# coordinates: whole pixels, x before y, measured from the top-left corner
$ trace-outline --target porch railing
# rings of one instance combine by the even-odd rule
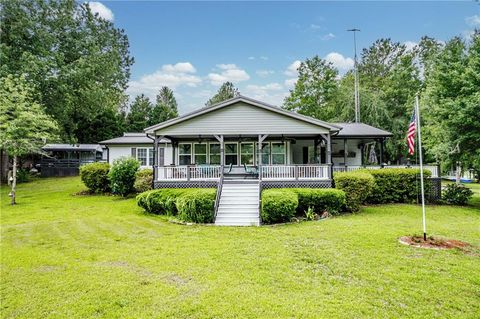
[[[261,176],[262,180],[326,180],[330,178],[329,173],[329,165],[262,165],[261,168]]]
[[[184,180],[188,181],[193,180],[216,180],[220,178],[221,174],[221,165],[210,165],[208,166],[170,166],[158,167],[158,180]]]
[[[364,166],[354,165],[348,165],[346,166],[334,166],[333,169],[334,172],[338,172],[353,171],[361,169],[381,169],[382,167],[378,165],[368,165]],[[439,167],[435,165],[424,165],[423,168],[430,171],[432,175],[432,177],[439,177]],[[403,165],[385,165],[384,168],[419,168],[419,165],[409,165],[411,166]]]

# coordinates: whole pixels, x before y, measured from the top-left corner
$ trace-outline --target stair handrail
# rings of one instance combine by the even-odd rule
[[[262,205],[262,187],[262,182],[263,181],[259,180],[259,196],[258,211],[259,221],[259,225],[263,224],[262,223],[261,213]]]
[[[223,181],[224,177],[222,173],[221,175],[217,185],[217,189],[215,202],[214,209],[214,218],[215,220],[218,212],[219,204],[223,186]]]

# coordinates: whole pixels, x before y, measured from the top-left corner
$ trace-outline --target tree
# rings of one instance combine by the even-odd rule
[[[178,115],[177,103],[173,92],[169,87],[163,86],[160,90],[156,97],[156,103],[153,109],[152,114],[148,124],[150,125],[154,125],[179,116]]]
[[[148,98],[143,94],[136,97],[134,101],[130,106],[130,110],[126,117],[126,126],[128,131],[133,132],[143,132],[144,129],[149,126],[149,123],[152,116],[153,110],[153,105]]]
[[[301,63],[298,69],[299,76],[294,88],[284,102],[284,108],[306,115],[323,120],[329,120],[336,116],[334,100],[338,91],[338,72],[335,68],[332,63],[326,61],[316,56]]]
[[[118,112],[118,107],[126,101],[125,91],[130,75],[130,67],[134,61],[129,54],[129,43],[124,31],[114,27],[113,23],[102,18],[90,10],[87,2],[79,2],[72,0],[0,0],[1,7],[0,16],[2,35],[2,42],[0,46],[0,76],[5,76],[9,74],[24,75],[30,86],[36,91],[32,94],[36,101],[45,107],[45,111],[57,120],[65,140],[72,142],[96,142],[106,135],[102,127],[93,125],[99,117]]]
[[[45,141],[55,139],[58,128],[57,124],[50,116],[46,115],[43,109],[33,98],[33,91],[28,85],[23,77],[10,76],[0,78],[0,148],[5,150],[9,156],[13,157],[13,179],[11,193],[11,203],[13,206],[16,202],[16,178],[18,157],[33,153],[40,153]]]
[[[480,34],[477,30],[472,36],[468,44],[458,36],[448,41],[436,58],[425,84],[425,90],[422,95],[422,107],[424,107],[425,137],[425,144],[427,153],[447,165],[455,165],[457,161],[461,161],[465,166],[474,169],[479,175],[480,169],[480,41]]]
[[[238,96],[240,94],[238,89],[236,88],[232,82],[228,82],[223,83],[215,95],[206,102],[206,106],[210,106]]]

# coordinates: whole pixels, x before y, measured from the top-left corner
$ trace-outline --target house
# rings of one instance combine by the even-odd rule
[[[154,164],[153,160],[154,158],[154,139],[148,136],[144,133],[124,133],[123,136],[99,142],[106,150],[106,161],[112,165],[114,160],[123,157],[133,157],[139,160],[142,168],[152,167]],[[161,139],[158,144],[158,148],[160,156],[157,164],[163,166],[172,164],[171,153],[171,142],[167,139]]]
[[[47,144],[41,149],[44,153],[40,161],[40,171],[42,177],[65,176],[73,176],[79,174],[79,167],[84,164],[103,160],[103,148],[98,144]]]
[[[155,188],[180,187],[217,187],[217,203],[215,204],[216,224],[223,225],[259,225],[260,189],[267,188],[296,187],[314,187],[327,188],[332,186],[332,171],[345,171],[363,168],[367,164],[376,164],[370,168],[381,168],[383,164],[383,150],[385,138],[391,137],[392,133],[361,123],[330,123],[302,115],[243,96],[238,96],[221,103],[199,109],[179,117],[146,128],[145,133],[154,140],[153,149],[158,150],[151,158],[153,168]],[[380,153],[378,157],[372,150],[375,143],[379,145]],[[374,159],[366,153],[367,149],[374,155]]]

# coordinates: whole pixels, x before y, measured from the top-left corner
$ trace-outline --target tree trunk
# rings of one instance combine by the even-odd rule
[[[460,162],[457,162],[456,165],[456,184],[459,185],[460,183],[461,171]]]
[[[17,155],[14,155],[13,158],[13,165],[12,172],[13,172],[12,176],[13,178],[11,192],[11,205],[15,205],[16,203],[16,185],[17,179],[16,181],[17,167]]]

